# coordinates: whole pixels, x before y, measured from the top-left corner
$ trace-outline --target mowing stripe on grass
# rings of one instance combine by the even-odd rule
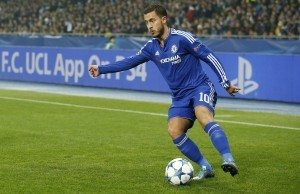
[[[147,115],[158,116],[166,117],[167,116],[166,114],[149,112],[139,111],[132,110],[118,109],[113,108],[97,107],[82,105],[80,105],[65,103],[58,102],[48,101],[37,100],[20,98],[9,97],[5,97],[1,96],[0,99],[12,100],[19,101],[30,102],[35,103],[48,104],[55,105],[72,107],[88,109],[104,110],[109,111],[123,112],[130,113]],[[222,122],[237,124],[244,125],[256,126],[263,127],[277,128],[281,129],[300,130],[300,128],[294,127],[279,126],[275,125],[262,124],[246,122],[233,121],[216,119],[217,121]],[[224,117],[228,117],[228,115],[223,115]],[[222,117],[222,115],[218,116],[221,117]]]

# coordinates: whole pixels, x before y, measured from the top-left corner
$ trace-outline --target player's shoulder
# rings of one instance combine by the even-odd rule
[[[141,49],[148,49],[152,48],[153,44],[155,40],[155,38],[151,38],[153,39],[148,40]]]
[[[148,40],[145,45],[149,44],[148,45],[154,44],[153,43],[155,40],[155,38],[151,38],[153,39]]]
[[[186,31],[178,30],[172,28],[171,31],[171,35],[177,38],[186,40],[190,42],[190,43],[194,43],[197,39],[196,36],[191,33]]]
[[[148,40],[138,52],[137,55],[140,55],[141,53],[145,53],[149,54],[152,53],[153,49],[153,44],[154,38],[153,38],[149,40]]]

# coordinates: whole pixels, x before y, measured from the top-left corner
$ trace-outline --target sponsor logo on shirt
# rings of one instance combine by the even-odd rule
[[[176,56],[173,56],[166,58],[160,60],[161,65],[162,64],[171,62],[172,65],[177,64],[181,62],[181,59],[179,55],[174,55]]]

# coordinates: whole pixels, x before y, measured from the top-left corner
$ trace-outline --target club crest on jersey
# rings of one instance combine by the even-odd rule
[[[175,54],[176,53],[178,49],[176,45],[173,45],[171,48],[171,52]]]

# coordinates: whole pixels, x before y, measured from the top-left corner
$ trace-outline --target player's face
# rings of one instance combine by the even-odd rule
[[[164,25],[165,25],[167,20],[166,17],[161,17],[156,14],[155,11],[153,11],[144,15],[144,19],[149,32],[152,36],[156,38],[160,38],[164,33]]]

